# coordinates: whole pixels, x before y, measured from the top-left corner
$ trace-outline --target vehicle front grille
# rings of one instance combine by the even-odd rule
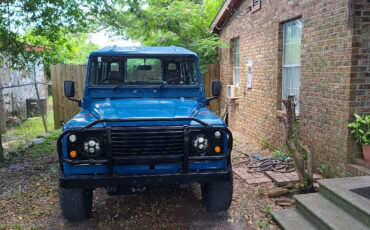
[[[183,127],[175,126],[173,127],[160,127],[156,128],[150,127],[128,127],[112,128],[111,135],[112,141],[111,150],[113,156],[126,156],[163,155],[167,155],[184,154],[184,132]]]

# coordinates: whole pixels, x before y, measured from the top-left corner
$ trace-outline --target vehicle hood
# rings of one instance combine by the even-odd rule
[[[206,108],[201,106],[197,100],[185,99],[140,99],[112,99],[100,100],[93,102],[85,109],[84,109],[64,125],[64,129],[76,129],[81,128],[95,121],[105,119],[118,119],[141,118],[174,118],[193,117],[202,121],[210,125],[221,126],[227,125],[222,120]],[[139,125],[180,125],[200,126],[202,125],[195,121],[188,121],[184,122],[174,121],[170,122],[166,121],[160,122],[161,121],[155,122],[143,122]],[[100,123],[94,126],[97,128],[105,126],[123,126],[127,125],[132,126],[137,126],[137,122],[127,122],[123,123]]]
[[[141,118],[172,117],[189,117],[193,116],[198,112],[200,105],[196,100],[180,99],[108,99],[101,101],[97,101],[90,104],[89,109],[93,115],[99,119]]]

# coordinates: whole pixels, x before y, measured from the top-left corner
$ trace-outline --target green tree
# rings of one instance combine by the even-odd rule
[[[24,33],[32,28],[32,32],[33,36],[39,36],[52,43],[57,43],[62,40],[65,34],[83,32],[89,32],[96,24],[100,16],[105,14],[113,8],[116,4],[116,0],[22,0],[5,0],[0,2],[0,53],[8,59],[13,66],[22,67],[27,66],[28,61],[32,62],[38,60],[48,52],[53,52],[53,49],[36,50],[31,47],[24,38]]]
[[[91,43],[89,34],[85,33],[64,33],[61,30],[57,40],[51,41],[45,37],[40,35],[34,34],[32,30],[23,37],[24,42],[39,46],[44,47],[48,50],[43,55],[44,65],[48,66],[52,64],[87,64],[87,58],[89,53],[99,48],[98,44]]]
[[[211,33],[209,27],[222,4],[224,0],[207,0],[203,1],[177,0],[150,0],[146,1],[132,0],[133,1],[121,2],[119,3],[130,7],[116,7],[114,13],[108,14],[104,21],[107,26],[121,36],[139,41],[144,45],[153,46],[166,46],[173,45],[185,47],[197,53],[200,57],[201,64],[213,63],[217,61],[217,52],[219,47],[226,47],[227,45],[221,42],[217,35]]]
[[[39,47],[45,47],[46,51],[41,53],[42,59],[47,76],[50,77],[50,66],[53,64],[74,64],[76,65],[87,64],[88,59],[87,58],[90,53],[100,47],[98,45],[91,42],[89,34],[85,33],[76,33],[74,34],[61,31],[59,32],[58,39],[53,41],[48,40],[48,38],[38,34],[31,30],[25,34],[21,39],[26,43],[35,45]]]
[[[2,0],[0,3],[0,64],[5,60],[14,68],[22,68],[27,67],[29,62],[35,62],[42,57],[46,56],[51,58],[46,62],[52,63],[57,55],[49,55],[49,53],[58,51],[52,47],[45,49],[36,49],[31,45],[27,43],[28,41],[24,35],[31,27],[33,36],[42,38],[52,44],[57,43],[62,41],[65,34],[90,31],[99,19],[100,15],[104,15],[113,9],[110,8],[116,6],[116,0],[22,0]],[[0,161],[3,151],[1,139],[1,135],[4,131],[3,119],[0,119]],[[3,101],[0,97],[0,117],[5,118],[4,112]],[[2,86],[0,83],[0,95],[2,95]]]

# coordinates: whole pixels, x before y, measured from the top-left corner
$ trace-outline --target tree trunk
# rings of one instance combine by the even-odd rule
[[[307,191],[312,191],[313,189],[312,161],[312,155],[307,146],[302,146],[299,140],[299,126],[296,115],[295,111],[296,105],[294,101],[294,96],[290,95],[287,99],[283,100],[284,105],[286,110],[286,118],[281,118],[284,125],[285,131],[285,139],[286,145],[290,154],[291,154],[294,161],[297,173],[301,182],[306,182],[308,187],[302,188]]]
[[[0,133],[0,162],[3,162],[5,157],[4,156],[4,150],[2,144],[2,136]]]
[[[6,129],[6,116],[4,104],[3,95],[3,91],[2,89],[3,85],[1,77],[0,78],[0,161],[3,161],[4,159],[4,151],[2,145],[2,134],[5,133]]]

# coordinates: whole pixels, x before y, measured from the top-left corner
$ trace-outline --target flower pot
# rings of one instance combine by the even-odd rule
[[[363,154],[366,162],[370,162],[370,145],[363,145],[362,143]]]

